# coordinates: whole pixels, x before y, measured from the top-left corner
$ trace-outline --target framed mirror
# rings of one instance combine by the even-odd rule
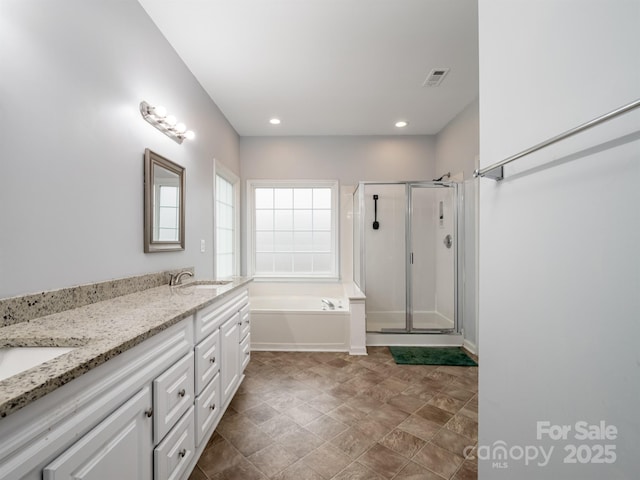
[[[145,149],[144,188],[144,252],[148,253],[185,250],[185,168],[157,154],[149,149]]]

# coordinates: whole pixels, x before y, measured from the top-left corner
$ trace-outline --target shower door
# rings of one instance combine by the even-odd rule
[[[407,332],[437,332],[452,331],[456,329],[457,241],[457,184],[435,183],[417,183],[409,185],[409,217],[407,237]]]
[[[355,215],[354,239],[357,245],[354,251],[354,279],[366,296],[365,308],[367,333],[448,333],[457,330],[457,207],[457,185],[453,183],[431,182],[403,182],[385,183],[360,182],[354,200],[359,213]]]

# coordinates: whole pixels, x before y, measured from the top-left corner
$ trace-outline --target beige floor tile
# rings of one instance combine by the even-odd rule
[[[410,458],[418,452],[427,442],[409,433],[399,429],[395,429],[381,439],[378,443],[403,456]]]
[[[351,427],[331,440],[330,443],[341,452],[354,460],[371,447],[376,442],[371,437],[354,427]]]
[[[324,443],[324,440],[305,429],[301,427],[297,427],[290,430],[284,434],[278,437],[277,443],[283,447],[287,451],[300,458],[306,455]]]
[[[445,425],[453,416],[453,414],[432,405],[426,405],[426,406],[418,410],[415,414],[427,420],[431,421],[440,425]]]
[[[248,457],[248,460],[263,473],[268,477],[271,477],[282,471],[295,462],[298,458],[294,455],[286,450],[281,446],[277,444],[273,444],[260,451],[255,453]]]
[[[433,396],[433,398],[427,403],[429,404],[453,414],[457,413],[465,404],[466,402],[447,395],[441,392],[439,392]]]
[[[357,462],[354,462],[348,466],[342,471],[332,478],[332,480],[384,480],[385,477],[383,477],[374,472],[367,467]]]
[[[462,458],[432,443],[429,443],[413,457],[413,461],[426,467],[430,470],[438,474],[447,479],[451,478],[463,462]]]
[[[430,441],[438,432],[442,427],[442,426],[434,422],[425,419],[416,415],[411,415],[396,427],[426,441]]]
[[[327,441],[330,440],[350,427],[326,415],[323,415],[305,426],[305,428],[319,437]]]
[[[302,459],[306,466],[310,467],[325,479],[329,479],[331,478],[351,463],[351,459],[342,453],[334,447],[327,443],[318,448]]]
[[[413,462],[409,462],[394,478],[394,480],[444,480],[444,477],[442,477],[422,466]]]
[[[283,412],[286,415],[301,426],[303,426],[313,421],[323,415],[321,412],[307,404],[304,404],[297,406]]]
[[[324,480],[322,476],[309,467],[302,461],[298,461],[273,477],[271,477],[275,480]]]
[[[408,461],[406,458],[379,444],[376,444],[359,458],[357,462],[364,465],[385,478],[390,479],[394,477],[405,465]]]

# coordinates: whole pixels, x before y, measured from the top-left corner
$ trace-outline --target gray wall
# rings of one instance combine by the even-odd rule
[[[431,179],[434,173],[435,155],[435,138],[431,136],[358,136],[320,137],[242,137],[240,142],[241,170],[243,180],[264,178],[271,179],[339,179],[340,183],[346,185],[354,185],[359,181],[388,180],[418,180]]]
[[[480,180],[480,341],[482,348],[480,367],[480,446],[490,449],[503,442],[512,453],[504,465],[494,465],[494,460],[480,460],[480,480],[520,479],[636,479],[640,470],[640,416],[637,409],[640,396],[640,294],[640,214],[640,110],[520,160],[506,169],[506,179],[498,183],[488,179]],[[479,0],[480,87],[480,164],[484,167],[638,98],[640,75],[640,2],[621,0],[546,0],[542,1]],[[577,437],[576,423],[583,421],[600,429],[600,422],[617,427],[617,437],[586,441]],[[517,448],[554,448],[548,466],[539,465],[540,457],[526,466]],[[571,428],[565,440],[537,434],[538,421]],[[614,460],[611,455],[598,456],[598,444],[616,454],[614,463],[589,463],[593,460]],[[567,445],[582,446],[580,461],[573,463]]]
[[[449,171],[454,176],[462,174],[458,180],[463,180],[464,210],[463,246],[459,272],[464,281],[464,288],[462,294],[462,327],[466,346],[474,352],[478,352],[477,320],[477,180],[473,178],[473,172],[478,168],[479,142],[479,102],[477,98],[466,107],[438,133],[436,143],[436,176],[438,177]]]
[[[438,133],[436,144],[436,176],[438,177],[449,171],[453,175],[463,173],[464,180],[473,178],[473,173],[477,166],[477,159],[479,152],[479,100],[476,98]]]
[[[420,180],[433,178],[435,159],[435,136],[342,136],[332,137],[319,136],[315,137],[242,137],[240,141],[241,173],[244,189],[248,179],[316,179],[329,180],[338,179],[341,185],[341,276],[344,281],[352,281],[352,232],[344,230],[353,228],[350,222],[350,186],[354,186],[360,181],[374,181]],[[246,252],[246,232],[243,228],[242,252]],[[246,221],[246,209],[242,208],[242,226]],[[246,258],[244,254],[242,270],[246,273]]]
[[[212,161],[214,157],[239,174],[238,136],[136,1],[82,0],[48,1],[26,0],[3,0],[0,4],[0,180],[0,297],[186,266],[195,266],[198,274],[213,275]],[[182,253],[143,254],[143,153],[146,146],[186,167],[187,183],[186,250]],[[141,100],[163,105],[196,132],[196,139],[180,146],[145,122],[137,109]],[[207,253],[200,253],[200,238],[207,242]]]

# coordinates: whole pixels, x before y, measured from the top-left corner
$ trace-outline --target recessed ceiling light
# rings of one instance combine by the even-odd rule
[[[409,124],[408,123],[407,121],[399,121],[395,123],[395,125],[396,127],[401,128],[405,127]]]
[[[273,118],[268,121],[273,125],[279,125],[281,122],[281,120],[277,118]]]

